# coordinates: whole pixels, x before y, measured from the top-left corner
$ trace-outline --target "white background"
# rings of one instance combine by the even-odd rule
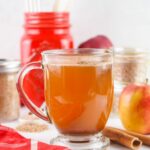
[[[73,2],[71,8],[71,14],[72,32],[76,45],[82,41],[86,40],[90,37],[100,34],[106,35],[111,39],[115,46],[128,46],[145,48],[150,49],[150,0],[72,0]],[[23,32],[23,28],[22,27],[23,23],[24,1],[26,0],[0,0],[0,58],[19,58],[19,50],[20,52],[19,46],[20,38]],[[42,0],[40,1],[46,1]]]

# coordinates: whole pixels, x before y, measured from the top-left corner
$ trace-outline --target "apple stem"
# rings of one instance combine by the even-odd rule
[[[149,78],[146,78],[145,83],[147,85],[149,80],[147,79]]]

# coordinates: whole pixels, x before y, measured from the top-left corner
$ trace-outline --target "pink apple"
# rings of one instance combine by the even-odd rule
[[[111,48],[113,45],[109,38],[103,35],[99,35],[97,36],[92,38],[87,40],[87,41],[84,42],[79,45],[79,48]]]
[[[139,85],[134,84],[127,86],[122,92],[120,97],[119,106],[119,110],[120,118],[124,126],[127,130],[143,134],[149,134],[150,132],[150,86],[148,85]]]

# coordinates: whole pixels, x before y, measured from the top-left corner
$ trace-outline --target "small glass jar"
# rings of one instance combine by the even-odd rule
[[[115,48],[114,51],[114,85],[115,89],[114,93],[115,93],[114,99],[113,112],[117,113],[118,112],[119,98],[122,91],[124,87],[130,84],[135,83],[146,83],[146,79],[149,77],[147,76],[148,70],[148,59],[149,55],[146,51],[142,49],[128,48]]]
[[[20,62],[16,61],[8,60],[4,59],[0,59],[0,122],[6,122],[14,120],[18,118],[19,117],[19,113],[20,103],[16,87],[16,79],[18,71],[20,67]]]

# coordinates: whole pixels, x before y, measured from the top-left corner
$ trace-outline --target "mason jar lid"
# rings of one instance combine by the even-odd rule
[[[0,59],[0,73],[7,72],[15,72],[19,71],[20,67],[20,61],[16,60],[2,59]]]

